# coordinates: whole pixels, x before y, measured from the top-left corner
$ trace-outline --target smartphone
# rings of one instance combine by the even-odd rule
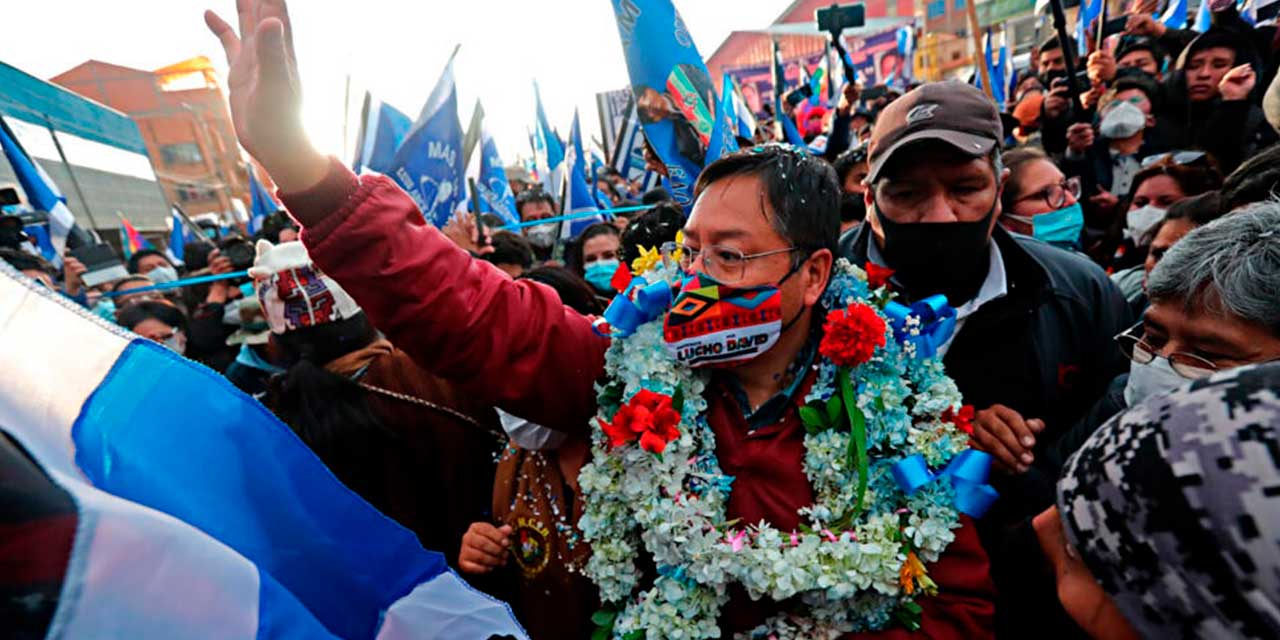
[[[797,106],[805,100],[809,99],[812,95],[812,87],[806,84],[798,88],[787,93],[785,97],[788,104],[793,107]]]
[[[92,287],[127,277],[128,273],[115,252],[109,245],[102,243],[86,245],[72,250],[68,253],[81,262],[87,268],[82,278],[86,286]]]
[[[865,102],[869,102],[884,96],[887,95],[888,89],[885,85],[878,85],[868,88],[861,92],[860,98]]]
[[[1118,18],[1107,20],[1103,25],[1101,35],[1103,39],[1117,34],[1124,33],[1127,21],[1127,16],[1123,16]]]
[[[820,31],[837,33],[845,29],[865,26],[865,7],[860,4],[838,6],[834,4],[830,7],[818,9],[815,13],[815,20]]]

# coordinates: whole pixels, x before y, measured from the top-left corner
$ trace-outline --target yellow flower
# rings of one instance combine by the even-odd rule
[[[679,264],[682,258],[684,234],[682,230],[677,232],[675,239],[676,249],[672,252],[671,257],[675,263]]]
[[[655,267],[661,259],[661,255],[658,249],[652,248],[639,247],[640,256],[633,261],[631,267],[633,275],[639,276]]]
[[[926,569],[914,551],[909,551],[907,558],[900,570],[900,583],[907,595],[911,595],[918,589],[929,595],[936,593],[937,586],[928,575]]]

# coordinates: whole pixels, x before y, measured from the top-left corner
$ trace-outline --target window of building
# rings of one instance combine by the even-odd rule
[[[163,161],[167,165],[198,164],[203,163],[203,158],[199,146],[194,143],[181,143],[177,144],[164,145],[160,149]]]
[[[215,190],[190,184],[178,184],[175,189],[177,197],[180,202],[193,202],[213,200],[217,200],[217,194]]]

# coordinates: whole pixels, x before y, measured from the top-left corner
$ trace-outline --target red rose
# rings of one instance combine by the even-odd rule
[[[884,346],[886,342],[885,335],[886,326],[884,321],[871,306],[863,304],[854,304],[844,310],[836,310],[828,313],[824,330],[824,335],[819,346],[820,353],[840,367],[854,367],[870,360],[874,353],[875,348]]]
[[[958,429],[971,436],[974,428],[972,423],[975,416],[975,411],[972,405],[963,405],[958,412],[948,408],[941,414],[940,419],[944,422],[950,422]]]
[[[869,261],[865,265],[865,270],[867,274],[868,282],[869,287],[873,290],[881,287],[885,285],[894,273],[893,269],[881,266]]]
[[[621,446],[638,439],[642,449],[655,453],[661,454],[668,443],[679,436],[678,426],[681,416],[672,406],[672,397],[647,390],[641,390],[617,411],[611,424],[600,420],[600,425],[610,440],[611,447]]]

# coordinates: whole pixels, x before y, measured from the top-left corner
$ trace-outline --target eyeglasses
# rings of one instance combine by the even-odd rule
[[[692,265],[701,256],[704,272],[724,284],[737,284],[744,279],[748,263],[753,260],[770,256],[801,251],[799,247],[791,247],[753,254],[745,254],[736,248],[720,245],[708,245],[700,249],[695,249],[688,246],[670,243],[663,248],[680,249],[680,268],[687,273],[691,271]]]
[[[1050,209],[1059,209],[1065,206],[1069,195],[1072,199],[1079,200],[1081,193],[1081,183],[1079,177],[1072,177],[1064,180],[1060,183],[1051,185],[1037,192],[1020,197],[1015,202],[1038,198],[1042,198]]]
[[[1137,324],[1114,338],[1123,354],[1132,361],[1141,364],[1149,364],[1157,357],[1165,357],[1169,362],[1171,367],[1178,375],[1191,380],[1201,379],[1218,371],[1218,366],[1205,358],[1184,352],[1176,352],[1166,356],[1159,356],[1156,349],[1147,344],[1140,334],[1142,325]]]
[[[1170,157],[1173,163],[1179,165],[1184,165],[1191,164],[1205,158],[1205,153],[1202,151],[1185,151],[1172,151],[1146,157],[1141,162],[1141,168],[1147,168],[1156,164]]]

